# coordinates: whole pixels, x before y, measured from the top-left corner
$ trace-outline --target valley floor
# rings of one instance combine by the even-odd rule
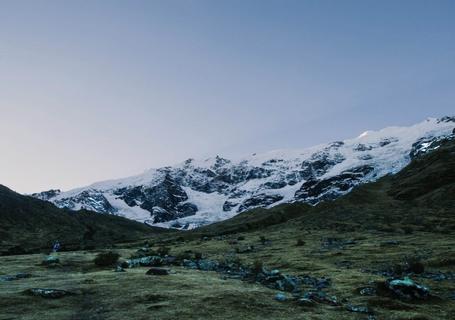
[[[345,232],[341,237],[328,230],[302,230],[291,222],[285,227],[271,227],[265,231],[193,240],[169,239],[165,246],[170,247],[170,255],[176,255],[189,250],[202,253],[205,258],[219,261],[228,257],[233,257],[248,267],[258,260],[268,269],[278,269],[284,274],[331,278],[331,285],[324,290],[342,302],[342,306],[332,306],[322,303],[307,307],[298,305],[290,293],[284,293],[288,299],[282,303],[274,299],[278,291],[259,284],[231,278],[219,273],[188,269],[177,266],[170,266],[171,274],[164,276],[146,276],[147,267],[128,268],[125,272],[114,272],[114,268],[99,268],[92,263],[97,251],[62,252],[58,254],[61,264],[53,268],[44,267],[40,264],[45,256],[38,254],[1,257],[0,276],[16,274],[20,272],[30,273],[32,277],[10,281],[0,281],[0,320],[21,319],[26,320],[49,319],[95,320],[102,319],[319,319],[372,319],[366,314],[347,311],[345,305],[365,306],[373,311],[374,319],[418,320],[429,319],[451,319],[455,313],[455,281],[453,277],[455,258],[453,250],[455,238],[448,235],[416,231],[412,234],[379,232],[373,233]],[[411,276],[413,280],[430,288],[433,298],[427,301],[402,301],[395,298],[360,295],[358,289],[370,285],[371,281],[387,279],[378,273],[417,255],[425,266],[425,273]],[[67,290],[75,294],[57,299],[49,299],[26,295],[24,291],[31,288],[51,288]],[[125,259],[135,252],[142,244],[120,248],[115,249]],[[447,278],[436,280],[430,278],[441,274]]]

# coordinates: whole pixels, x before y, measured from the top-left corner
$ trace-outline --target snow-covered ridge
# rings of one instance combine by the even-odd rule
[[[314,204],[320,201],[333,199],[350,191],[356,185],[374,180],[387,174],[396,173],[409,163],[411,159],[436,147],[439,140],[454,137],[455,118],[446,117],[439,119],[431,118],[410,127],[390,127],[377,131],[367,131],[355,138],[316,146],[299,150],[278,150],[235,159],[226,159],[218,156],[202,160],[189,159],[174,166],[148,170],[143,174],[127,178],[94,183],[89,186],[64,192],[57,190],[35,194],[39,198],[51,201],[58,206],[75,210],[83,208],[103,213],[115,214],[150,224],[167,227],[191,228],[229,218],[241,212],[257,207],[270,207],[282,203],[298,201]]]

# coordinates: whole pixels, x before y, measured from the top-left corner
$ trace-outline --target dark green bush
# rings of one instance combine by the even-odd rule
[[[162,246],[163,247],[159,247],[157,250],[158,255],[159,255],[163,257],[167,255],[169,255],[170,251],[170,248]]]
[[[111,251],[108,252],[100,253],[95,257],[94,261],[95,265],[102,267],[112,266],[116,264],[120,256],[119,254]]]

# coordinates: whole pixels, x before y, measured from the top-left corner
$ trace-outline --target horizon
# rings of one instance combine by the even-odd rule
[[[46,190],[37,191],[36,193],[54,190],[58,190],[64,193],[81,189],[84,189],[93,185],[100,183],[112,182],[141,176],[151,171],[161,169],[167,167],[175,167],[182,164],[187,160],[206,161],[214,158],[219,157],[232,161],[237,162],[253,156],[257,156],[266,155],[270,153],[300,151],[304,151],[315,147],[322,146],[335,142],[335,140],[331,141],[328,141],[315,145],[299,148],[295,148],[279,149],[267,150],[260,153],[252,153],[235,156],[236,157],[227,158],[222,155],[213,155],[207,158],[187,158],[172,164],[170,164],[160,167],[150,167],[145,169],[141,172],[128,176],[118,177],[96,181],[69,189],[54,188]],[[389,129],[400,128],[408,128],[425,122],[432,119],[437,120],[441,119],[443,117],[427,117],[421,121],[412,124],[408,126],[403,126],[395,125],[389,126],[375,130],[367,130],[354,137],[350,137],[338,140],[339,141],[355,140],[361,138],[368,133],[374,133]],[[25,194],[31,194],[30,192]],[[446,116],[449,117],[453,116]]]
[[[69,190],[96,182],[132,176],[147,170],[181,162],[189,158],[203,159],[218,154],[228,158],[282,149],[301,149],[332,141],[352,138],[367,130],[377,130],[391,126],[410,126],[431,117],[451,116],[455,97],[455,20],[451,18],[455,5],[451,0],[429,4],[425,1],[384,1],[380,3],[359,1],[287,1],[286,7],[275,1],[234,1],[230,2],[190,1],[136,1],[128,2],[114,1],[109,4],[98,1],[82,4],[77,1],[1,1],[0,6],[0,130],[1,137],[0,184],[22,193],[32,193],[52,189]]]

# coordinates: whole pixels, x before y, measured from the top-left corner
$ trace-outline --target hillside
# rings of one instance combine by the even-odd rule
[[[105,247],[120,242],[127,242],[145,238],[157,233],[167,231],[162,229],[150,227],[140,223],[116,216],[96,213],[84,210],[77,212],[57,208],[51,203],[16,193],[4,186],[0,185],[0,254],[26,253],[42,249],[50,249],[54,240],[59,240],[65,250],[85,248]]]

